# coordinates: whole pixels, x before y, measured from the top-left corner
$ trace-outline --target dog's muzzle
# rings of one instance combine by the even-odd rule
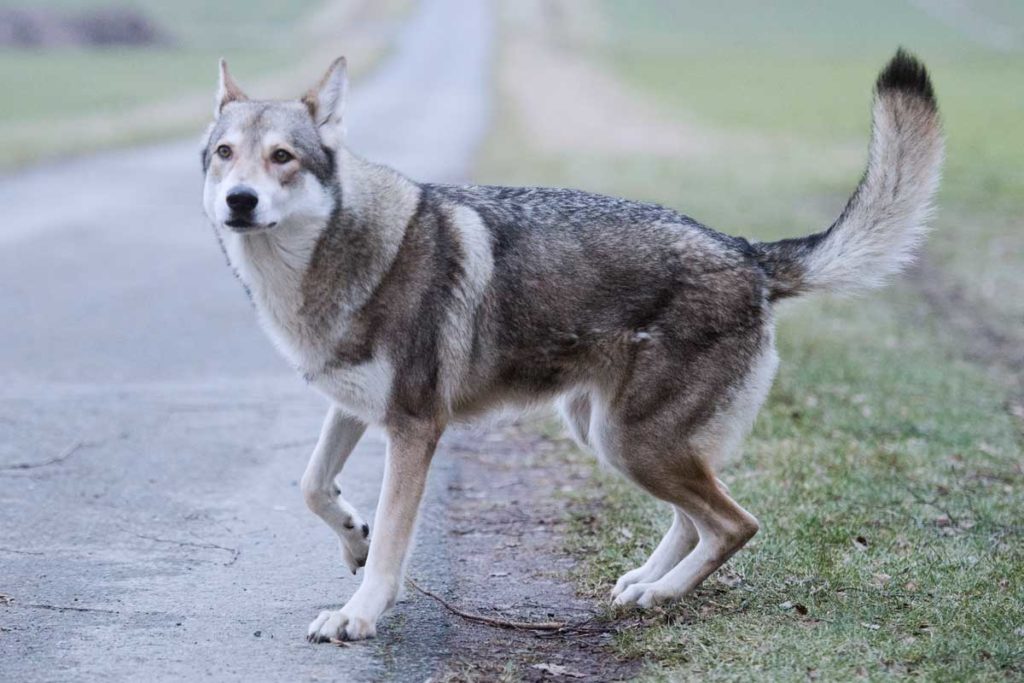
[[[240,185],[231,189],[226,198],[226,202],[231,212],[231,216],[225,223],[228,227],[239,229],[253,228],[257,227],[253,220],[253,214],[259,202],[259,198],[255,191],[248,187]]]

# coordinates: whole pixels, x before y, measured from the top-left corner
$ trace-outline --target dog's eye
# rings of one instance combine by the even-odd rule
[[[227,145],[221,145],[217,147],[216,152],[219,157],[226,160],[231,158],[232,154],[231,148]]]
[[[293,155],[287,151],[283,149],[279,149],[274,151],[271,158],[274,162],[278,164],[285,164],[294,159]]]

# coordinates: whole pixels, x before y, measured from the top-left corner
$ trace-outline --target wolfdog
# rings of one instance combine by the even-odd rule
[[[612,592],[616,604],[648,607],[692,591],[758,532],[758,521],[733,499],[714,473],[747,435],[772,383],[778,360],[774,342],[774,309],[780,300],[815,291],[848,292],[876,287],[906,264],[923,236],[943,157],[943,139],[933,90],[923,64],[901,49],[877,77],[867,170],[838,219],[827,230],[805,237],[763,243],[722,234],[668,208],[574,190],[419,183],[353,154],[344,144],[345,58],[335,60],[320,83],[296,101],[250,101],[221,62],[214,118],[203,145],[204,208],[232,268],[250,295],[262,325],[286,359],[331,403],[301,486],[306,503],[340,536],[343,560],[353,572],[365,564],[364,581],[341,610],[323,611],[308,627],[310,641],[372,638],[379,618],[396,600],[431,457],[445,426],[504,405],[556,400],[574,439],[673,509],[673,524],[644,564],[620,577]],[[384,429],[389,442],[372,544],[369,527],[334,483],[354,446],[370,423]]]

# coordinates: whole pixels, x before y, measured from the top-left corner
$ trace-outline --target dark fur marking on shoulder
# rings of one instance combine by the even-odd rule
[[[396,373],[398,384],[394,393],[395,408],[408,415],[430,415],[439,410],[441,360],[439,336],[455,290],[464,274],[463,262],[466,256],[454,233],[455,229],[437,197],[427,188],[423,186],[420,205],[409,227],[410,241],[402,246],[407,249],[410,294],[419,298],[412,312],[413,319],[408,321],[402,359]]]
[[[380,280],[366,302],[353,315],[344,338],[338,341],[324,370],[362,364],[370,361],[378,347],[389,334],[385,327],[391,316],[399,315],[399,303],[403,285],[404,262],[413,233],[413,226],[424,207],[424,199],[421,193],[417,207],[408,221],[392,267]]]

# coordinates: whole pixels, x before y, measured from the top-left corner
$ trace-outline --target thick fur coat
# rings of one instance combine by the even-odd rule
[[[301,102],[249,101],[223,68],[216,112],[202,155],[206,179],[204,205],[231,265],[249,292],[263,326],[289,362],[333,403],[302,486],[310,507],[339,533],[344,561],[354,570],[367,561],[365,582],[342,610],[323,612],[310,627],[311,640],[373,636],[377,619],[395,598],[430,456],[445,425],[502,405],[557,400],[575,437],[652,494],[674,506],[675,522],[646,564],[622,577],[613,592],[618,602],[648,606],[690,591],[757,532],[757,520],[737,504],[714,476],[715,466],[738,449],[767,394],[778,362],[774,344],[774,309],[780,299],[818,290],[845,292],[874,287],[907,263],[922,235],[941,166],[943,145],[935,98],[924,67],[900,51],[877,79],[868,169],[840,217],[825,231],[806,237],[762,244],[724,235],[668,208],[572,190],[422,184],[351,154],[342,142],[345,77],[341,60]],[[372,544],[359,514],[339,495],[334,480],[367,423],[386,428],[391,446]]]

